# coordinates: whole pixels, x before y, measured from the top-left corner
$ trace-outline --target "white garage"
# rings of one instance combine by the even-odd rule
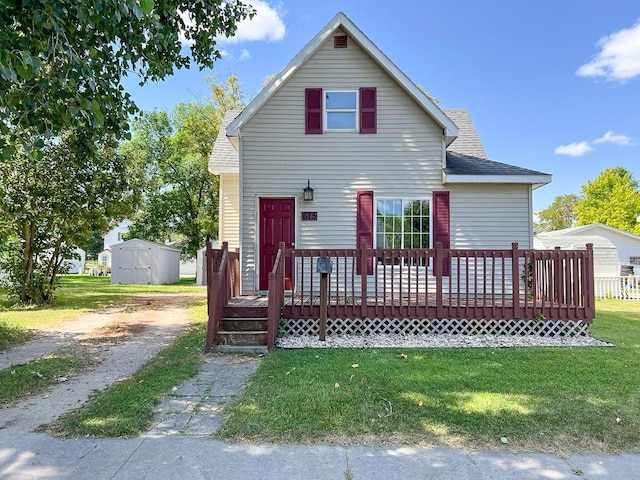
[[[594,277],[618,277],[620,268],[618,252],[616,247],[609,239],[599,235],[559,235],[552,232],[544,232],[534,236],[534,248],[541,250],[553,249],[558,246],[563,250],[582,250],[586,249],[586,244],[589,243],[593,244]]]
[[[139,239],[133,239],[111,246],[111,284],[167,284],[179,282],[180,268],[180,250],[161,244]]]

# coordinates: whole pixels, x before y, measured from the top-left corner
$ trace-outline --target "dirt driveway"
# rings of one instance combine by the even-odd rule
[[[92,365],[79,374],[53,386],[44,392],[11,405],[0,407],[0,429],[24,432],[32,431],[40,425],[50,423],[61,415],[82,405],[95,390],[101,390],[132,374],[159,351],[173,342],[178,335],[186,329],[190,322],[188,308],[204,297],[196,294],[173,294],[151,294],[135,297],[117,306],[99,310],[81,317],[56,330],[44,331],[28,342],[9,350],[0,353],[0,369],[43,357],[63,347],[83,348],[90,359]]]

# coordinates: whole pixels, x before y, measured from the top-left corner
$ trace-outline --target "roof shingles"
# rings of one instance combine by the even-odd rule
[[[224,114],[216,140],[209,159],[209,170],[214,173],[222,170],[237,169],[239,165],[239,155],[237,151],[226,134],[227,127],[243,110],[229,110]]]

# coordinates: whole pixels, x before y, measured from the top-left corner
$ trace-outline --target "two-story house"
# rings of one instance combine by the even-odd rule
[[[430,248],[437,242],[453,249],[475,248],[493,249],[510,248],[512,241],[527,249],[532,245],[532,190],[550,182],[552,175],[489,160],[466,109],[442,110],[409,79],[379,48],[342,13],[338,13],[293,59],[243,111],[228,111],[210,159],[210,172],[220,175],[220,239],[241,250],[241,288],[244,294],[267,290],[267,274],[271,271],[279,240],[297,248],[357,248],[364,245],[377,248]],[[304,200],[304,188],[312,188],[312,200]]]

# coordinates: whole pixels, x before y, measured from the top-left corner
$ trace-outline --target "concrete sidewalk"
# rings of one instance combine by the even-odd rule
[[[207,437],[181,436],[147,436],[134,439],[87,439],[59,440],[44,434],[0,432],[0,478],[13,480],[55,478],[102,480],[107,479],[264,479],[337,480],[404,479],[470,479],[514,480],[529,479],[601,479],[634,480],[640,478],[640,455],[603,456],[588,454],[576,455],[565,460],[549,454],[510,453],[405,447],[351,448],[317,445],[313,446],[255,445],[226,444]]]

